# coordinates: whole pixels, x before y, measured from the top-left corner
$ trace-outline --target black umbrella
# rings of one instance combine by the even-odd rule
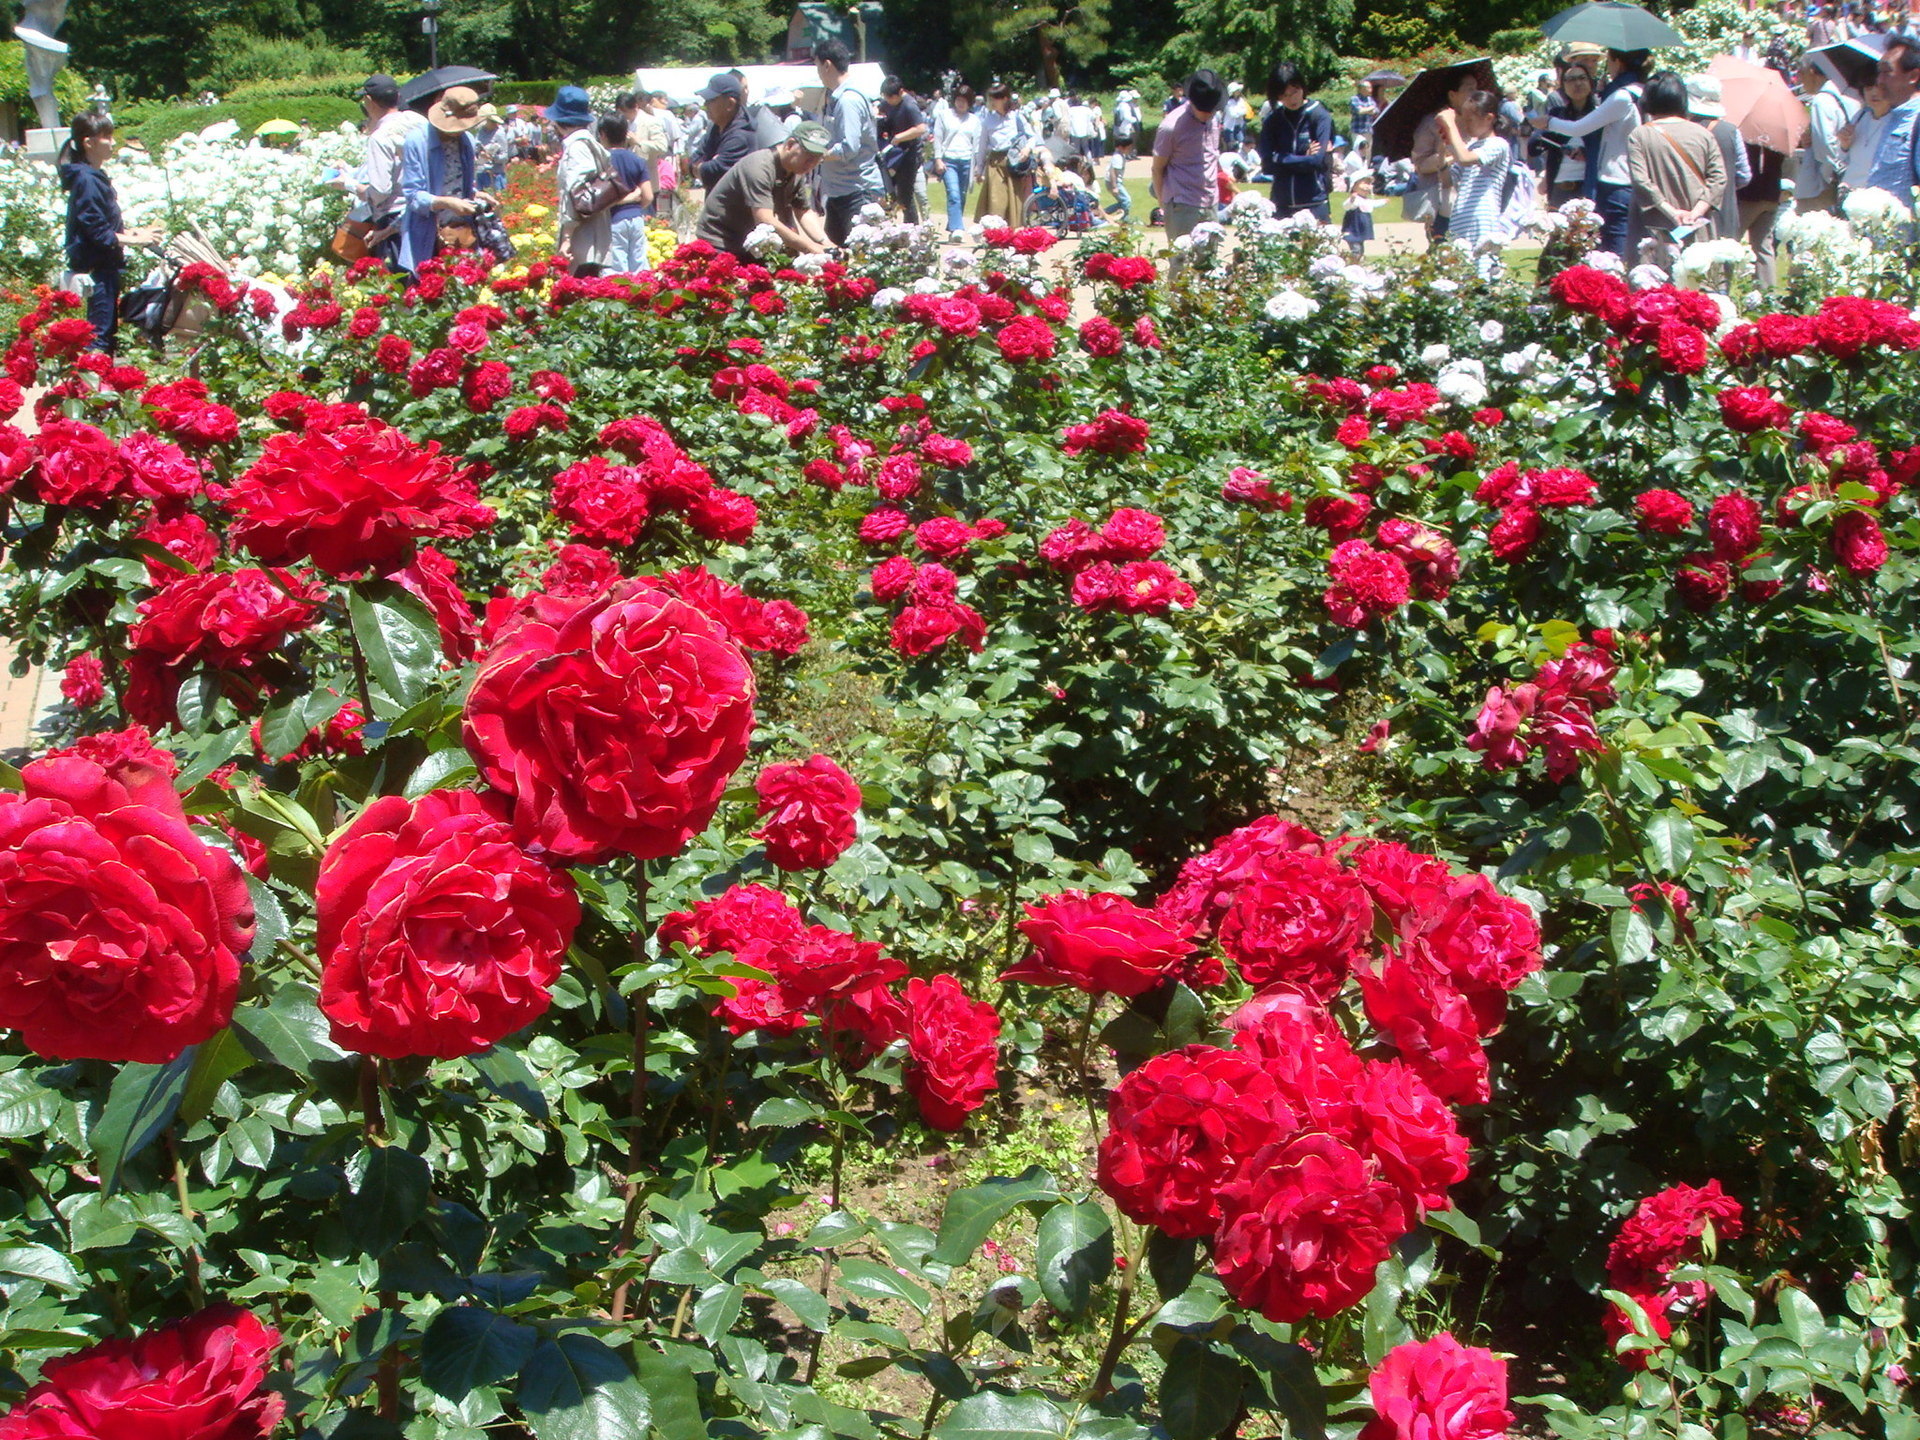
[[[1862,35],[1840,43],[1812,50],[1807,53],[1815,64],[1830,80],[1852,92],[1856,98],[1877,79],[1879,59],[1887,45],[1887,37],[1879,35]]]
[[[1389,70],[1378,70],[1364,78],[1364,83],[1391,88],[1396,88],[1404,86],[1408,83],[1406,77]]]
[[[420,102],[428,100],[449,88],[462,85],[472,87],[491,82],[497,78],[494,74],[470,66],[450,65],[428,71],[405,82],[400,88],[400,99],[403,106],[411,108]]]
[[[1483,57],[1417,73],[1404,90],[1376,119],[1373,131],[1373,156],[1393,160],[1408,158],[1412,151],[1415,131],[1422,120],[1446,106],[1448,95],[1472,77],[1483,90],[1497,91],[1491,61]]]
[[[1631,52],[1684,44],[1686,37],[1645,8],[1615,0],[1587,0],[1556,13],[1539,27],[1544,34],[1563,43],[1582,41],[1600,45],[1614,51]]]

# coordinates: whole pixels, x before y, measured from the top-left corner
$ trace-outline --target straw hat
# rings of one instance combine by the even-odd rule
[[[1722,87],[1718,77],[1708,74],[1698,74],[1687,77],[1686,86],[1689,97],[1689,111],[1692,115],[1707,119],[1719,119],[1725,116]]]
[[[474,128],[481,120],[481,103],[478,93],[469,87],[456,86],[447,89],[428,111],[427,118],[434,129],[447,134],[459,134]]]

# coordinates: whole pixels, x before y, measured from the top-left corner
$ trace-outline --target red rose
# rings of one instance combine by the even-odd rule
[[[1665,1284],[1670,1270],[1684,1263],[1703,1263],[1704,1255],[1700,1241],[1708,1225],[1712,1225],[1718,1239],[1738,1239],[1744,1228],[1742,1205],[1724,1192],[1717,1179],[1709,1179],[1703,1187],[1678,1184],[1640,1201],[1609,1247],[1608,1276],[1615,1288],[1634,1289]]]
[[[871,573],[869,583],[872,594],[877,601],[888,603],[907,593],[912,588],[917,568],[913,561],[902,555],[894,555],[878,564]]]
[[[1813,320],[1815,341],[1822,352],[1835,359],[1853,360],[1873,343],[1875,328],[1872,313],[1864,306],[1856,302],[1856,297],[1829,297]]]
[[[1689,555],[1675,575],[1675,585],[1684,606],[1700,614],[1710,610],[1728,598],[1731,588],[1731,569],[1726,562],[1705,554]]]
[[[732,773],[744,758],[753,723],[754,682],[745,657],[717,621],[644,581],[628,580],[595,597],[565,600],[535,594],[507,621],[482,657],[465,711],[465,741],[486,781],[513,798],[516,837],[537,853],[580,864],[597,864],[622,852],[647,860],[674,854],[711,820]]]
[[[1336,430],[1334,438],[1341,445],[1351,450],[1357,450],[1369,441],[1371,433],[1369,422],[1361,415],[1350,415],[1340,423]]]
[[[1470,874],[1450,878],[1442,895],[1423,891],[1420,910],[1399,916],[1394,924],[1404,943],[1417,944],[1419,957],[1439,970],[1473,1007],[1480,1034],[1491,1034],[1504,1016],[1504,996],[1542,966],[1541,937],[1536,915],[1525,902],[1500,894],[1484,874]]]
[[[1757,344],[1768,357],[1775,359],[1789,358],[1813,348],[1816,342],[1815,322],[1809,317],[1775,313],[1761,316],[1753,326]]]
[[[1039,548],[1039,556],[1050,568],[1073,575],[1089,565],[1107,558],[1107,544],[1103,537],[1083,520],[1076,517],[1044,536]]]
[[[1323,594],[1323,602],[1330,616],[1341,625],[1359,630],[1371,620],[1391,614],[1410,600],[1411,577],[1404,561],[1389,551],[1376,549],[1364,540],[1352,539],[1337,545],[1328,560],[1328,570],[1332,583]]]
[[[1353,1096],[1358,1125],[1356,1147],[1377,1163],[1384,1178],[1400,1189],[1409,1201],[1408,1223],[1417,1223],[1419,1210],[1449,1209],[1448,1188],[1468,1178],[1468,1146],[1451,1110],[1412,1069],[1399,1061],[1368,1062]]]
[[[172,784],[173,758],[139,738],[114,753],[102,747],[40,759],[24,767],[22,792],[0,792],[0,1026],[18,1030],[26,1047],[49,1058],[165,1063],[226,1026],[237,994],[241,957],[253,943],[254,909],[243,878],[230,855],[203,842],[192,831]]]
[[[1462,1346],[1445,1330],[1424,1343],[1405,1343],[1389,1351],[1369,1378],[1369,1389],[1376,1417],[1361,1430],[1360,1440],[1501,1440],[1515,1419],[1507,1406],[1507,1364],[1489,1350]]]
[[[1274,1079],[1256,1060],[1240,1052],[1201,1044],[1155,1056],[1126,1076],[1108,1098],[1109,1128],[1098,1149],[1098,1183],[1123,1213],[1143,1224],[1156,1225],[1176,1239],[1211,1236],[1220,1222],[1220,1189],[1257,1151],[1294,1133],[1301,1121],[1282,1098]]]
[[[592,456],[557,473],[552,480],[551,504],[554,515],[569,522],[571,534],[602,544],[631,545],[648,522],[651,508],[649,497],[634,467],[611,464],[601,456]]]
[[[1271,858],[1259,880],[1241,890],[1219,924],[1219,944],[1256,991],[1278,982],[1297,984],[1324,1000],[1336,994],[1370,935],[1373,916],[1372,902],[1361,882],[1334,862],[1319,856],[1299,853]]]
[[[1421,958],[1390,949],[1377,964],[1358,970],[1365,1010],[1378,1031],[1396,1047],[1401,1057],[1441,1099],[1455,1103],[1485,1103],[1489,1097],[1488,1068],[1477,1019],[1466,997],[1457,991],[1438,967]]]
[[[1626,283],[1618,276],[1583,265],[1575,265],[1559,271],[1550,283],[1550,290],[1555,299],[1571,308],[1600,318],[1610,327],[1617,328],[1625,319],[1629,311],[1630,297]]]
[[[1723,420],[1729,428],[1739,433],[1752,434],[1766,429],[1783,427],[1793,418],[1791,409],[1776,398],[1767,386],[1757,386],[1731,387],[1720,392],[1717,398]]]
[[[885,545],[897,540],[912,527],[910,519],[905,512],[890,506],[882,506],[868,513],[863,519],[859,529],[859,537],[862,543],[869,545]]]
[[[1120,571],[1109,562],[1102,560],[1088,565],[1074,575],[1070,592],[1071,599],[1076,606],[1091,614],[1105,611],[1117,605],[1121,594]]]
[[[434,617],[444,653],[449,660],[458,664],[473,658],[476,651],[476,623],[472,608],[458,581],[458,567],[454,561],[433,547],[421,546],[408,566],[392,573],[390,578],[425,604]]]
[[[1504,509],[1495,525],[1488,532],[1489,547],[1496,558],[1506,563],[1518,563],[1525,560],[1540,537],[1542,526],[1538,510],[1527,504],[1514,504]]]
[[[1681,375],[1697,374],[1704,369],[1708,353],[1705,333],[1691,324],[1676,319],[1660,323],[1655,342],[1657,355],[1664,366],[1673,373]]]
[[[324,590],[289,573],[250,568],[237,571],[179,575],[138,606],[139,619],[129,630],[128,686],[125,701],[130,716],[153,727],[177,723],[175,702],[180,683],[197,664],[236,676],[253,669],[254,661],[280,647],[291,633],[308,627],[319,617]]]
[[[1116,409],[1108,409],[1086,424],[1070,426],[1063,431],[1063,448],[1070,457],[1087,451],[1112,456],[1144,452],[1151,427],[1148,422]]]
[[[1056,336],[1050,324],[1039,316],[1028,315],[1017,317],[1007,322],[995,335],[996,343],[1003,358],[1016,364],[1036,359],[1051,359],[1055,354]]]
[[[96,508],[130,489],[125,465],[114,442],[97,427],[73,420],[51,419],[42,424],[33,442],[37,460],[35,492],[42,503]]]
[[[331,845],[320,867],[316,893],[321,1010],[330,1018],[334,1042],[353,1051],[395,1059],[419,1056],[450,1058],[478,1051],[531,1023],[544,1013],[581,914],[570,875],[529,858],[513,842],[505,797],[442,788],[411,802],[395,795],[376,798]]]
[[[1269,866],[1279,857],[1302,851],[1318,855],[1328,848],[1326,840],[1304,827],[1267,815],[1218,839],[1209,852],[1186,860],[1174,885],[1157,901],[1156,910],[1171,921],[1203,935],[1211,933],[1243,887],[1267,876]]]
[[[970,546],[975,538],[975,532],[969,524],[954,517],[940,516],[921,523],[915,530],[915,542],[919,549],[930,555],[947,558],[963,554]]]
[[[77,709],[87,709],[99,703],[105,696],[105,672],[100,660],[90,652],[84,652],[69,661],[62,673],[60,688],[62,697]]]
[[[1816,451],[1823,454],[1835,447],[1849,444],[1857,438],[1858,431],[1852,426],[1827,413],[1809,410],[1800,415],[1798,424],[1799,432]]]
[[[688,525],[702,537],[719,542],[740,545],[750,539],[758,523],[758,507],[750,497],[715,485],[687,505],[685,512]]]
[[[1118,894],[1066,891],[1024,906],[1026,917],[1017,926],[1035,948],[1029,955],[1002,973],[1002,979],[1046,986],[1069,986],[1091,994],[1139,995],[1181,972],[1194,947],[1188,929]]]
[[[1125,345],[1125,337],[1118,326],[1104,316],[1095,315],[1082,323],[1079,332],[1081,347],[1089,354],[1096,357],[1110,357],[1121,353]]]
[[[1846,511],[1835,518],[1831,546],[1834,556],[1849,573],[1858,576],[1872,575],[1883,566],[1889,557],[1889,548],[1877,519],[1867,510]]]
[[[920,441],[920,454],[928,463],[947,469],[960,469],[973,462],[974,454],[971,445],[966,441],[937,434],[929,434]]]
[[[1352,538],[1363,528],[1373,508],[1373,502],[1366,493],[1353,493],[1345,495],[1319,495],[1308,501],[1301,515],[1306,524],[1327,529],[1330,538],[1338,542]]]
[[[1295,1324],[1311,1316],[1328,1319],[1364,1299],[1374,1286],[1376,1268],[1406,1228],[1399,1196],[1392,1184],[1372,1177],[1363,1156],[1330,1135],[1309,1133],[1261,1149],[1220,1190],[1221,1224],[1213,1255],[1219,1275],[1233,1299],[1276,1323]]]
[[[1638,495],[1635,502],[1641,528],[1650,533],[1668,535],[1680,535],[1692,526],[1694,518],[1694,506],[1687,500],[1672,490],[1652,489]]]
[[[411,341],[401,336],[389,334],[381,337],[375,349],[374,356],[375,364],[382,370],[395,375],[405,372],[412,360],[413,350]]]
[[[965,647],[977,654],[983,649],[986,631],[983,617],[969,605],[948,599],[938,604],[917,603],[907,606],[896,616],[891,628],[890,641],[896,651],[911,658],[920,656],[942,647],[949,640],[957,637]]]
[[[908,1057],[904,1081],[928,1127],[949,1132],[960,1129],[968,1116],[998,1087],[998,1040],[1003,1022],[990,1004],[968,998],[952,974],[939,974],[931,982],[909,979],[906,992]]]
[[[765,823],[754,835],[763,841],[768,859],[778,868],[787,871],[828,869],[856,838],[861,795],[858,783],[829,757],[817,753],[799,764],[770,764],[757,776],[758,815]]]
[[[0,1440],[115,1440],[138,1436],[153,1440],[263,1440],[279,1423],[285,1406],[281,1395],[263,1389],[281,1336],[250,1313],[231,1305],[217,1305],[134,1338],[109,1340],[44,1364],[40,1380],[0,1422]]]
[[[1716,497],[1709,510],[1707,531],[1715,556],[1740,567],[1760,547],[1762,530],[1761,508],[1749,497],[1737,491]]]
[[[1124,507],[1115,510],[1099,531],[1107,557],[1117,561],[1150,559],[1166,544],[1166,530],[1161,517],[1149,511]]]
[[[727,952],[742,958],[774,941],[798,938],[806,928],[798,911],[782,893],[762,885],[734,885],[719,896],[697,902],[690,911],[670,913],[661,923],[658,936],[663,946],[679,943],[706,957]]]
[[[271,565],[307,559],[336,577],[384,573],[406,563],[420,537],[464,537],[493,524],[494,511],[479,503],[473,481],[442,455],[437,441],[419,447],[398,430],[376,422],[325,433],[275,434],[268,439],[259,459],[223,496],[224,506],[237,517],[231,532],[238,544]]]
[[[1132,561],[1119,568],[1115,577],[1115,603],[1124,613],[1162,615],[1172,607],[1192,608],[1197,598],[1194,588],[1163,561]]]
[[[1377,546],[1398,558],[1406,568],[1415,595],[1426,600],[1445,600],[1460,574],[1461,562],[1457,549],[1446,537],[1422,525],[1398,517],[1381,522],[1376,535]]]

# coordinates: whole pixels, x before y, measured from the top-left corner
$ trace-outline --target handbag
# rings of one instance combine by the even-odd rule
[[[338,224],[329,246],[332,253],[344,262],[353,263],[371,254],[366,238],[374,232],[374,225],[368,221],[345,219]]]
[[[612,172],[609,158],[601,147],[590,142],[592,150],[598,158],[597,168],[593,174],[578,181],[569,189],[567,197],[568,207],[576,219],[587,219],[610,210],[629,190]]]

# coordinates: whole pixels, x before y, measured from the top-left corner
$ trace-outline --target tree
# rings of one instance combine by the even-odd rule
[[[1317,81],[1331,75],[1338,61],[1339,43],[1353,20],[1354,0],[1178,0],[1178,11],[1185,30],[1169,49],[1172,56],[1211,64],[1228,78],[1241,78],[1257,88],[1271,67],[1282,60],[1291,60]]]
[[[964,69],[975,72],[1001,68],[1039,75],[1045,87],[1058,87],[1066,61],[1084,68],[1105,58],[1110,24],[1107,0],[964,0],[954,6],[954,23],[958,38],[954,60]]]

